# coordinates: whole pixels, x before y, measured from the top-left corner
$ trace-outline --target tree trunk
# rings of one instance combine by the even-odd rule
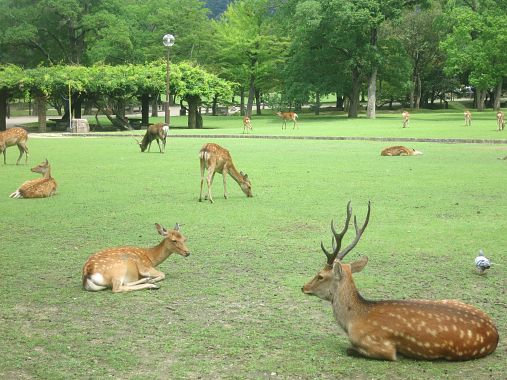
[[[0,91],[0,131],[5,131],[6,129],[7,108],[8,100],[9,99],[8,94],[6,91]]]
[[[419,109],[420,108],[420,104],[422,93],[422,85],[420,75],[417,75],[416,78],[416,84],[415,101],[415,105],[414,103],[415,109]]]
[[[495,111],[499,111],[501,107],[501,96],[502,92],[503,78],[499,78],[495,91],[494,107],[493,105],[493,107]]]
[[[246,116],[251,116],[252,114],[253,102],[255,94],[255,88],[254,86],[255,82],[255,78],[253,74],[251,74],[250,79],[249,87],[249,91],[247,103]]]
[[[218,99],[219,98],[215,95],[213,98],[212,105],[212,116],[217,116]]]
[[[344,97],[342,96],[337,96],[336,101],[336,109],[342,111],[344,110]]]
[[[348,113],[348,118],[357,118],[358,116],[359,99],[360,93],[360,89],[361,85],[359,71],[356,67],[352,69],[352,88],[350,96],[350,103]]]
[[[46,132],[46,111],[47,105],[46,107],[47,100],[45,96],[43,95],[38,95],[36,98],[36,102],[38,121],[38,131],[44,133],[42,132]]]
[[[370,76],[368,90],[368,95],[367,114],[367,118],[371,119],[375,119],[376,117],[376,91],[377,71],[377,67],[374,67]]]
[[[240,92],[240,114],[241,116],[245,116],[245,92],[243,87],[241,87]]]
[[[255,89],[255,93],[256,107],[256,115],[260,116],[261,114],[261,102],[260,97],[261,99],[260,92],[258,89]]]
[[[199,96],[186,96],[186,100],[188,104],[188,129],[204,128],[203,127],[202,117],[198,111],[198,109],[201,103],[201,100]]]
[[[154,117],[158,117],[158,95],[153,97],[151,105],[152,109],[151,116]]]
[[[315,115],[319,115],[320,113],[320,105],[321,107],[320,98],[320,93],[318,92],[317,91],[316,96],[315,111]]]
[[[149,112],[150,98],[151,98],[149,94],[143,94],[141,97],[141,119],[142,117],[141,125],[145,125],[148,126],[149,124]]]
[[[74,118],[79,119],[83,118],[82,117],[82,109],[83,97],[78,95],[73,100],[73,104]]]
[[[485,110],[485,106],[486,90],[479,90],[479,88],[477,91],[478,95],[477,111],[483,111]]]

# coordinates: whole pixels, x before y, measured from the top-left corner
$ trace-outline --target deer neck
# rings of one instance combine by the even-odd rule
[[[150,260],[152,261],[153,265],[153,266],[157,266],[167,259],[173,252],[167,249],[164,244],[165,240],[164,238],[157,246],[148,249],[147,255]]]
[[[366,300],[361,296],[356,287],[352,278],[351,274],[347,274],[351,277],[349,279],[343,278],[332,291],[332,297],[331,302],[333,306],[333,311],[336,321],[347,333],[350,323],[360,316],[366,314],[370,308],[371,302]]]
[[[241,186],[241,185],[244,181],[243,176],[240,174],[232,163],[231,161],[231,165],[228,168],[228,172],[231,177]]]
[[[50,166],[48,166],[47,171],[46,170],[43,174],[43,178],[45,179],[49,179],[53,178],[51,176],[51,170]]]

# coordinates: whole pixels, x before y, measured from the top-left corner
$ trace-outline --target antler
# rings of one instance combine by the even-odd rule
[[[368,209],[366,218],[361,228],[358,228],[357,219],[354,215],[354,224],[356,232],[356,236],[353,242],[350,244],[341,252],[340,251],[342,240],[347,231],[352,213],[351,202],[350,200],[347,205],[347,215],[344,228],[339,234],[335,231],[333,220],[331,223],[331,229],[334,236],[334,240],[332,241],[333,251],[331,254],[324,247],[321,241],[321,247],[323,251],[327,258],[327,265],[332,267],[335,260],[342,260],[346,255],[349,252],[356,246],[368,224],[370,215],[371,207],[371,201],[368,202]]]

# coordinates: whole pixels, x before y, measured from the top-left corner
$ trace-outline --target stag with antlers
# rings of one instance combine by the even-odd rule
[[[348,264],[342,263],[343,258],[356,246],[368,224],[370,213],[370,202],[364,224],[359,229],[355,215],[354,220],[356,236],[353,242],[340,252],[342,240],[348,228],[352,212],[350,201],[347,206],[347,215],[344,227],[340,233],[336,232],[332,221],[331,228],[333,235],[333,251],[329,253],[321,242],[321,247],[327,259],[325,267],[301,289],[305,294],[314,295],[332,303],[335,319],[348,336],[352,346],[349,350],[349,354],[384,360],[396,360],[398,354],[416,359],[428,360],[443,359],[455,361],[471,360],[486,356],[496,349],[499,338],[495,324],[488,315],[473,306],[454,300],[431,301],[433,300],[368,301],[361,296],[355,285],[352,274],[361,271],[367,264],[369,258],[363,257]]]

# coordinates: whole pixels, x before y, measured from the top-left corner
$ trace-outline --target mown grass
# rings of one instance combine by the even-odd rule
[[[0,374],[2,378],[248,378],[357,378],[362,379],[483,378],[499,379],[505,377],[506,293],[505,231],[507,227],[506,162],[495,159],[507,154],[506,145],[416,143],[423,156],[382,158],[379,151],[390,143],[376,142],[174,138],[168,141],[167,154],[141,153],[130,138],[30,138],[30,166],[14,165],[18,150],[8,148],[8,165],[0,167],[1,259]],[[334,322],[330,304],[304,295],[299,290],[324,264],[319,241],[330,242],[330,218],[343,223],[346,203],[350,199],[360,221],[365,217],[367,200],[373,201],[370,225],[349,259],[368,254],[369,265],[355,280],[366,298],[402,298],[459,299],[482,308],[496,321],[502,339],[494,354],[480,360],[460,363],[421,362],[405,359],[392,363],[346,357],[348,342]],[[160,240],[153,226],[156,221],[169,227],[181,222],[192,253],[188,258],[173,256],[159,267],[168,275],[160,290],[115,295],[108,291],[93,293],[81,290],[81,268],[88,256],[100,248],[122,245],[151,246]],[[221,178],[216,176],[214,191],[215,204],[197,202],[199,187],[198,149],[209,140],[229,148],[238,168],[249,173],[255,197],[247,199],[234,182],[229,178],[229,199],[223,200]],[[35,200],[14,200],[7,197],[24,180],[35,177],[28,169],[48,157],[60,189],[54,198]],[[474,273],[473,259],[481,247],[496,264],[485,277]],[[376,131],[378,118],[368,126],[373,135]],[[327,117],[315,120],[315,125],[326,124]],[[211,118],[205,123],[221,122]]]

